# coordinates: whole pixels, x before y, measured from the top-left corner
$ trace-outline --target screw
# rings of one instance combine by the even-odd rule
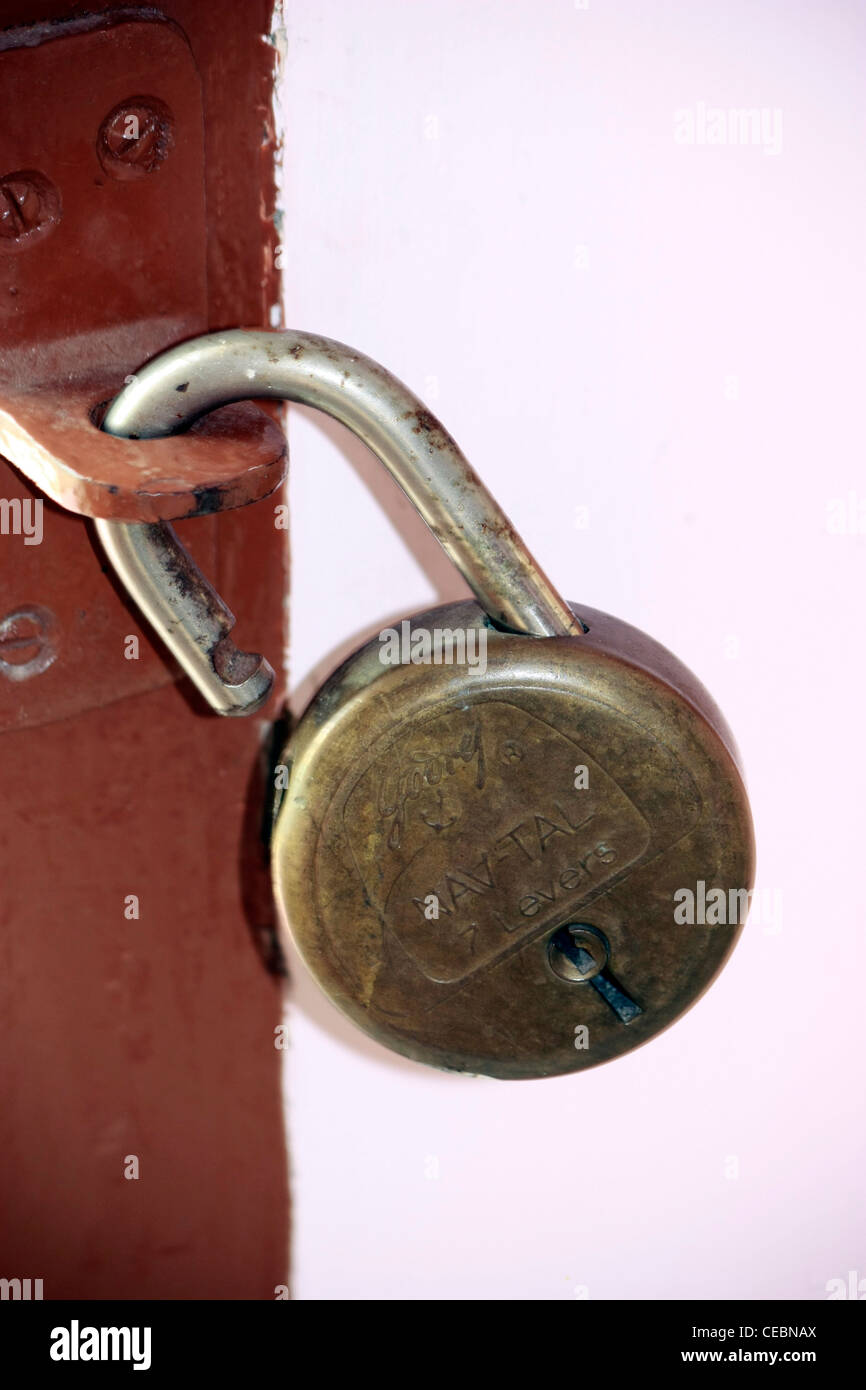
[[[48,669],[56,659],[58,653],[55,639],[56,619],[51,611],[39,605],[26,605],[7,615],[0,623],[0,674],[15,682],[24,681]]]
[[[160,166],[173,146],[173,118],[166,104],[153,97],[134,97],[127,99],[112,110],[104,120],[99,130],[97,153],[106,172],[119,179],[131,179],[152,173]]]
[[[0,245],[6,249],[17,249],[49,231],[59,221],[61,213],[60,197],[56,188],[46,176],[35,170],[14,171],[0,177]]]

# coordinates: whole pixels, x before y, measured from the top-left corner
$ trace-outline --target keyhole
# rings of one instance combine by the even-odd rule
[[[548,959],[552,969],[560,978],[576,983],[590,983],[622,1022],[628,1025],[643,1012],[641,1007],[627,992],[609,969],[610,948],[606,937],[598,929],[583,923],[565,925],[554,933],[548,942]]]

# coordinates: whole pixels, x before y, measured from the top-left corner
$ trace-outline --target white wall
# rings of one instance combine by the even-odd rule
[[[669,1033],[625,1059],[570,1079],[510,1084],[442,1075],[394,1057],[352,1030],[296,965],[286,1086],[295,1200],[294,1294],[301,1299],[507,1299],[825,1296],[826,1280],[866,1269],[860,1178],[863,1168],[861,980],[865,963],[861,842],[864,533],[833,534],[831,504],[854,491],[864,510],[862,388],[866,11],[854,1],[730,0],[727,5],[556,0],[287,0],[285,254],[287,322],[344,340],[380,360],[429,400],[565,594],[644,626],[694,668],[725,710],[745,757],[757,823],[760,889],[783,902],[783,921],[751,927],[713,991]],[[292,668],[298,706],[346,651],[393,616],[463,592],[424,530],[356,443],[322,418],[291,410],[293,537]],[[675,109],[767,108],[766,147],[678,144]]]

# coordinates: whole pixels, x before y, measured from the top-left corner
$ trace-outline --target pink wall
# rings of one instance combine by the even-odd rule
[[[568,1079],[514,1084],[442,1075],[393,1057],[351,1029],[296,966],[287,1083],[295,1194],[295,1295],[307,1299],[824,1298],[827,1280],[865,1274],[862,982],[866,968],[862,874],[863,598],[866,516],[861,393],[866,223],[866,11],[854,0],[730,0],[726,3],[536,0],[289,0],[285,91],[287,321],[349,342],[388,365],[437,410],[566,595],[623,616],[669,645],[706,683],[729,718],[745,757],[756,823],[763,911],[711,993],[666,1035],[620,1061]],[[299,706],[340,655],[394,616],[464,592],[420,524],[353,440],[309,411],[292,410],[294,566],[292,664]],[[682,144],[711,108],[764,110],[758,143]]]

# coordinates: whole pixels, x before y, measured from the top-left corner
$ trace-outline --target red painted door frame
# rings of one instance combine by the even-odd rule
[[[283,691],[285,556],[273,514],[277,495],[255,506],[181,523],[180,532],[238,616],[243,646],[266,653],[279,675],[269,708],[251,719],[219,720],[202,705],[105,572],[88,521],[46,502],[40,545],[8,529],[0,538],[0,865],[0,1029],[0,1278],[41,1280],[43,1298],[275,1298],[288,1279],[287,1170],[275,1030],[280,1020],[281,980],[268,964],[273,922],[261,825],[267,730]],[[273,163],[271,5],[259,1],[171,0],[160,12],[183,39],[200,81],[204,125],[203,197],[206,210],[203,322],[159,319],[160,271],[146,260],[148,226],[141,226],[142,254],[130,247],[130,275],[153,290],[154,311],[142,337],[125,336],[124,309],[116,309],[120,372],[136,370],[135,343],[148,354],[201,327],[268,326],[276,299]],[[21,309],[38,291],[23,250],[0,258],[0,373],[9,366]],[[0,0],[0,28],[29,27],[27,42],[55,43],[85,6]],[[39,169],[40,122],[87,119],[96,134],[107,113],[85,73],[81,111],[53,109],[50,90],[34,93],[33,168]],[[32,485],[0,459],[0,499],[42,500]],[[49,242],[57,285],[77,272],[60,224]],[[105,45],[119,42],[126,11],[104,10]],[[49,344],[58,322],[48,302],[39,315]],[[129,635],[141,639],[138,663],[125,659]],[[105,304],[118,306],[123,298],[106,276]],[[70,326],[65,322],[55,350],[70,350]],[[59,368],[50,388],[60,392],[65,377]],[[101,235],[96,201],[92,236]]]

